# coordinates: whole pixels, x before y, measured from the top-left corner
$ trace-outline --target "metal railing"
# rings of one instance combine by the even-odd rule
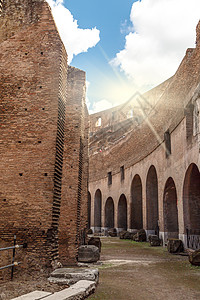
[[[11,280],[13,279],[14,271],[14,267],[19,265],[23,262],[15,262],[15,255],[16,249],[23,248],[27,248],[27,243],[25,243],[22,245],[17,245],[16,242],[16,235],[14,235],[14,245],[9,247],[1,248],[0,247],[0,251],[13,250],[12,257],[12,263],[8,265],[0,267],[0,270],[7,269],[5,268],[10,268],[11,266]]]
[[[187,241],[187,248],[190,248],[196,250],[200,248],[200,230],[194,229],[186,229]]]

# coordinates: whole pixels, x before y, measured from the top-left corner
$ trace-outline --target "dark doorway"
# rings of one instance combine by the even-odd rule
[[[198,168],[195,164],[191,164],[188,169],[185,176],[183,191],[183,199],[184,219],[185,231],[187,230],[186,229],[199,231],[199,235],[200,233],[200,173]]]
[[[127,202],[126,198],[124,194],[123,193],[120,197],[118,204],[118,229],[121,230],[127,230]]]
[[[141,179],[139,175],[135,175],[132,182],[131,189],[131,229],[142,229],[143,227],[143,222],[142,203],[142,184]]]
[[[110,197],[109,197],[106,202],[105,207],[105,227],[108,228],[114,228],[114,203],[112,198]]]
[[[101,230],[101,222],[102,206],[102,195],[100,190],[98,189],[95,194],[94,203],[94,229],[96,232],[100,232]]]
[[[175,184],[172,178],[170,176],[167,181],[165,185],[163,201],[164,215],[164,230],[167,234],[168,238],[178,238],[179,229],[178,226],[178,218],[177,199],[177,194]]]
[[[154,234],[158,234],[158,187],[158,183],[156,170],[154,166],[152,165],[149,170],[147,175],[146,188],[146,199],[147,219],[147,230],[152,231],[151,233]]]

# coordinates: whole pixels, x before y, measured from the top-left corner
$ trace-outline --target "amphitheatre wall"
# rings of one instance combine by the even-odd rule
[[[149,233],[155,233],[157,225],[164,240],[169,236],[178,236],[185,241],[186,237],[186,228],[200,230],[200,225],[198,220],[200,216],[200,193],[199,189],[200,183],[200,177],[199,173],[200,165],[199,129],[200,123],[199,113],[200,83],[200,42],[199,38],[200,22],[197,26],[197,40],[195,49],[188,49],[183,60],[174,76],[164,83],[143,95],[137,95],[121,107],[115,108],[124,119],[112,125],[113,108],[90,116],[90,127],[92,131],[89,144],[90,154],[89,187],[91,202],[91,227],[97,230],[108,227],[107,211],[114,211],[114,221],[112,225],[120,230],[125,227],[129,230],[144,228]],[[127,118],[123,110],[133,108],[133,114]],[[120,219],[121,206],[124,210],[124,224]],[[134,102],[140,105],[140,109],[135,113]],[[100,127],[94,122],[101,117],[102,122]],[[108,198],[112,198],[113,204],[108,207]],[[192,196],[192,188],[196,194]],[[190,202],[195,203],[194,208]]]

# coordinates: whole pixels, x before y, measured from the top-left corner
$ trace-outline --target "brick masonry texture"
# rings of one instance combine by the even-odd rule
[[[199,101],[200,95],[200,23],[197,24],[196,48],[188,49],[175,75],[157,87],[142,95],[136,93],[129,101],[122,105],[90,116],[89,165],[89,188],[91,199],[91,226],[95,227],[95,220],[98,214],[101,213],[101,228],[106,227],[106,202],[109,197],[113,198],[114,208],[114,226],[118,229],[118,204],[121,195],[125,195],[127,203],[127,229],[132,229],[133,220],[134,192],[131,187],[135,181],[137,175],[141,180],[141,197],[143,221],[143,227],[149,231],[148,225],[155,221],[147,220],[149,213],[146,208],[152,206],[147,203],[147,186],[151,187],[151,182],[157,185],[157,192],[153,191],[151,195],[157,195],[159,213],[156,218],[159,223],[160,231],[167,236],[164,207],[167,197],[166,182],[171,176],[176,185],[169,188],[176,189],[177,197],[178,223],[177,232],[182,239],[186,231],[186,221],[189,211],[183,208],[191,195],[186,192],[186,181],[190,181],[190,186],[200,184],[199,170],[200,164],[200,149],[199,145],[200,135]],[[199,187],[193,200],[196,204],[196,214],[200,217],[200,198]],[[147,182],[148,172],[151,166],[155,167],[157,179]],[[171,153],[166,154],[166,143],[165,139],[168,134],[171,141]],[[101,209],[96,209],[99,196],[95,196],[99,189],[101,193]],[[124,165],[125,178],[121,181],[120,167]],[[108,185],[108,172],[112,172],[112,184]],[[197,221],[194,226],[200,231],[200,225]],[[97,126],[97,121],[101,117],[101,126]],[[192,174],[196,174],[196,179],[188,178]]]
[[[15,233],[19,242],[28,242],[28,249],[22,251],[21,259],[24,267],[32,265],[36,268],[42,266],[50,266],[53,262],[60,261],[64,264],[76,263],[77,248],[81,241],[82,232],[86,226],[88,166],[88,116],[85,104],[85,73],[67,65],[67,54],[60,38],[48,5],[44,0],[26,0],[22,1],[4,0],[2,4],[2,9],[0,19],[0,77],[0,94],[1,98],[0,109],[0,147],[1,159],[0,182],[1,186],[0,193],[0,245],[2,246],[12,242]]]

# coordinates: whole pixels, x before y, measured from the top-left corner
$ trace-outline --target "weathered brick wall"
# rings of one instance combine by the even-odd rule
[[[82,210],[87,204],[87,196],[85,196],[87,187],[85,177],[87,177],[87,154],[86,156],[87,148],[87,131],[85,131],[85,117],[84,113],[85,105],[85,73],[73,67],[68,67],[68,88],[66,110],[65,135],[64,151],[63,172],[62,185],[62,196],[61,211],[59,227],[59,250],[61,262],[66,263],[66,257],[69,263],[74,263],[76,258],[79,241],[80,231],[84,229],[86,226],[87,215],[84,216],[84,222],[82,223],[81,218]]]
[[[2,7],[2,11],[1,15],[2,17],[0,21],[1,26],[0,37],[0,42],[4,41],[13,36],[20,30],[23,28],[24,29],[30,25],[31,24],[36,24],[40,19],[45,1],[43,0],[3,0],[1,1]]]
[[[53,187],[58,110],[59,77],[60,69],[60,50],[62,45],[49,9],[46,3],[43,3],[42,12],[39,22],[30,24],[30,26],[17,32],[14,36],[2,42],[0,50],[1,54],[0,68],[1,78],[0,88],[1,100],[1,161],[1,206],[0,210],[2,215],[0,229],[0,234],[3,239],[12,241],[13,233],[17,233],[17,239],[28,241],[28,251],[40,257],[41,261],[45,260],[48,255],[46,244],[47,232],[51,225],[51,218],[53,195]],[[4,13],[8,12],[13,11],[10,5]]]
[[[28,242],[28,249],[23,251],[22,259],[24,268],[32,266],[36,269],[41,268],[45,265],[49,266],[52,261],[61,259],[64,264],[76,261],[78,231],[82,230],[86,223],[78,221],[78,217],[81,213],[81,209],[78,209],[78,187],[80,168],[79,160],[80,144],[81,137],[84,145],[87,149],[87,134],[85,128],[87,117],[84,113],[85,103],[85,73],[67,66],[67,55],[57,30],[48,4],[44,1],[13,1],[9,0],[3,2],[3,8],[0,20],[1,33],[0,40],[0,94],[1,98],[0,109],[1,124],[0,131],[0,151],[1,155],[0,174],[0,246],[11,244],[16,233],[18,242]],[[88,204],[85,197],[87,170],[87,152],[84,148],[82,175],[84,179],[81,183],[81,198],[82,208]],[[74,83],[71,88],[71,79]],[[85,221],[88,216],[84,216]]]

